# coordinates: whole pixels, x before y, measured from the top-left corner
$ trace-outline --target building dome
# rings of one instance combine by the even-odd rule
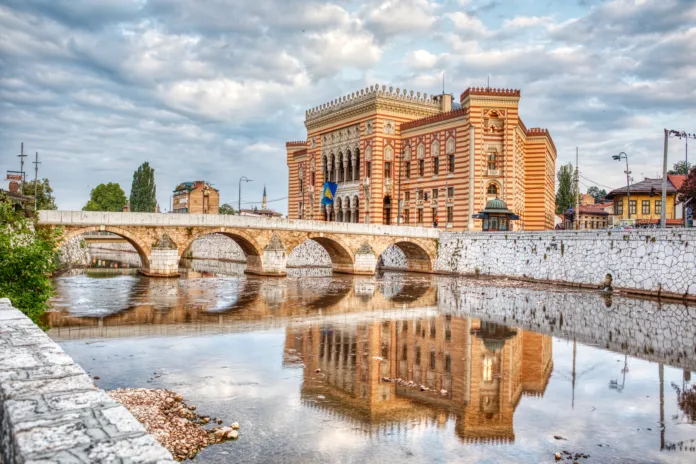
[[[488,213],[510,213],[507,206],[505,202],[497,198],[491,200],[487,202],[485,209],[481,212]]]

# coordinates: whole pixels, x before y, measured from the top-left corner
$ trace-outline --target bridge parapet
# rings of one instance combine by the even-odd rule
[[[387,236],[415,238],[438,239],[440,230],[433,228],[414,227],[371,224],[345,223],[302,220],[261,218],[246,216],[198,214],[135,213],[71,211],[59,211],[39,211],[39,224],[45,225],[84,226],[106,225],[117,226],[182,227],[222,227],[310,232],[336,233],[358,235]]]

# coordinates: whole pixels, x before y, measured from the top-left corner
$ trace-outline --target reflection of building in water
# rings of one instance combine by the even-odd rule
[[[551,337],[474,319],[439,315],[438,316],[335,327],[315,325],[305,329],[288,329],[285,351],[287,364],[304,364],[304,382],[302,391],[305,404],[376,426],[416,419],[423,419],[445,425],[450,418],[454,418],[456,434],[463,440],[505,442],[514,441],[513,414],[522,395],[543,395],[552,370],[552,352]],[[324,395],[328,401],[316,401],[317,395]]]

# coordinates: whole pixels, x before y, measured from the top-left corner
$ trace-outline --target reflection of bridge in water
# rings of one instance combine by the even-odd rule
[[[414,313],[389,320],[352,324],[313,323],[300,326],[289,325],[286,333],[285,364],[302,366],[304,374],[302,389],[303,404],[361,423],[364,431],[371,433],[409,428],[422,421],[443,426],[450,420],[454,420],[455,433],[464,441],[504,443],[514,441],[513,419],[515,409],[524,395],[543,395],[552,371],[552,337],[470,318],[436,314],[426,315]]]
[[[288,279],[284,280],[249,278],[199,278],[202,274],[190,270],[186,279],[171,280],[129,277],[122,281],[123,291],[106,294],[102,291],[67,287],[72,280],[57,280],[58,297],[53,302],[57,309],[68,307],[62,302],[71,300],[70,292],[79,292],[88,300],[93,299],[83,313],[73,308],[73,313],[63,310],[47,313],[52,337],[58,339],[163,335],[177,335],[204,330],[223,333],[285,326],[289,318],[300,317],[304,319],[334,317],[351,317],[357,313],[373,313],[374,317],[381,317],[394,311],[436,310],[436,290],[431,285],[430,278],[412,279],[407,284],[383,283],[372,277],[348,277],[328,279]],[[90,315],[88,310],[103,303],[103,308],[99,313]]]

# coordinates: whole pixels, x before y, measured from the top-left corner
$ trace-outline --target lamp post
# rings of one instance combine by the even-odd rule
[[[688,153],[688,138],[696,139],[696,134],[687,133],[684,131],[669,130],[668,134],[670,138],[671,137],[676,137],[680,139],[685,138],[685,163],[686,175],[688,176],[689,172]],[[686,212],[688,207],[684,201],[683,210],[684,227],[688,227],[688,220]]]
[[[238,215],[241,215],[241,183],[242,181],[247,182],[251,182],[252,180],[247,178],[246,176],[241,176],[239,182],[239,188],[238,207]]]
[[[628,156],[625,152],[621,152],[617,155],[612,155],[612,159],[620,161],[621,159],[625,159],[626,163],[626,169],[625,174],[626,172],[627,188],[627,199],[628,205],[627,203],[628,213],[628,219],[631,219],[630,202],[630,186],[629,177],[630,173],[628,163]]]

